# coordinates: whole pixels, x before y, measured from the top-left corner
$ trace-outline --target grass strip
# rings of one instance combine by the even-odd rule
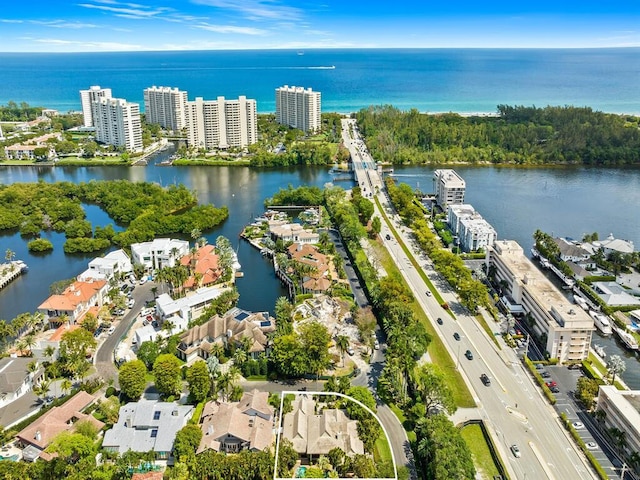
[[[482,478],[494,478],[500,474],[493,460],[489,447],[483,434],[480,425],[474,424],[465,426],[461,430],[461,434],[471,452],[475,466]]]
[[[475,316],[478,322],[482,327],[498,348],[499,349],[501,350],[502,348],[496,337],[496,336],[491,328],[487,323],[483,315],[479,313]]]

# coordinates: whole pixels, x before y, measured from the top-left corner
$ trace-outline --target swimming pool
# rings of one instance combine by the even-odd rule
[[[295,478],[305,478],[306,471],[307,467],[305,466],[299,466],[296,470]]]

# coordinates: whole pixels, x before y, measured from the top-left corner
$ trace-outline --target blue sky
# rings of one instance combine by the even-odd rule
[[[472,1],[340,0],[295,1],[291,0],[135,0],[130,2],[118,0],[15,0],[4,2],[0,11],[0,52],[65,52],[277,48],[428,47],[619,47],[640,46],[640,4],[637,0],[572,2],[544,0],[534,3],[498,0],[491,2]]]

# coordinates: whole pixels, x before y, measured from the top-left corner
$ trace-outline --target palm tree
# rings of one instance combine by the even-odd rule
[[[44,398],[48,395],[51,385],[51,381],[46,379],[43,379],[39,384],[34,387],[34,393],[44,401]]]
[[[61,387],[64,394],[65,392],[65,395],[71,390],[73,385],[70,379],[65,378],[61,383]]]
[[[345,360],[344,355],[347,350],[349,346],[349,339],[347,336],[343,335],[339,335],[336,339],[335,343],[337,348],[341,353],[343,368],[345,364]]]
[[[53,356],[55,353],[55,349],[52,345],[48,345],[44,350],[43,353],[49,363],[52,361]]]
[[[621,375],[626,369],[626,364],[624,360],[618,355],[612,355],[607,365],[609,374],[612,374],[611,384],[614,385],[616,375]]]

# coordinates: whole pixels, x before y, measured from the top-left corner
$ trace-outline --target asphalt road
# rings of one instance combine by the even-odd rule
[[[401,225],[381,188],[377,198],[393,222],[395,230],[400,234],[402,243],[409,248],[413,256],[456,315],[456,321],[445,311],[434,297],[426,294],[427,286],[384,220],[381,235],[385,246],[391,254],[418,301],[432,322],[474,396],[482,418],[492,434],[500,454],[513,478],[587,479],[596,478],[563,427],[553,409],[542,396],[540,391],[522,365],[513,350],[505,347],[500,350],[477,323],[476,319],[465,312],[447,283],[435,272],[429,259],[416,249],[409,231]],[[360,184],[376,185],[381,184],[377,173],[365,168],[355,168]],[[509,448],[514,444],[519,446],[522,458],[515,458]],[[491,377],[491,386],[485,386],[480,378],[483,373]],[[474,359],[470,361],[463,354],[468,349],[472,351]],[[440,316],[443,320],[443,326],[438,325],[435,320]],[[356,158],[360,159],[364,155],[361,150]],[[460,340],[454,339],[454,333],[458,333]]]
[[[133,292],[133,298],[135,301],[133,308],[127,311],[116,327],[113,333],[107,337],[99,347],[95,356],[95,362],[97,373],[106,382],[113,378],[114,383],[114,387],[119,388],[118,379],[118,371],[114,362],[114,353],[117,346],[121,339],[129,328],[135,321],[139,313],[144,307],[146,300],[152,300],[153,296],[151,290],[155,284],[152,282],[147,282],[143,285],[137,285]]]

